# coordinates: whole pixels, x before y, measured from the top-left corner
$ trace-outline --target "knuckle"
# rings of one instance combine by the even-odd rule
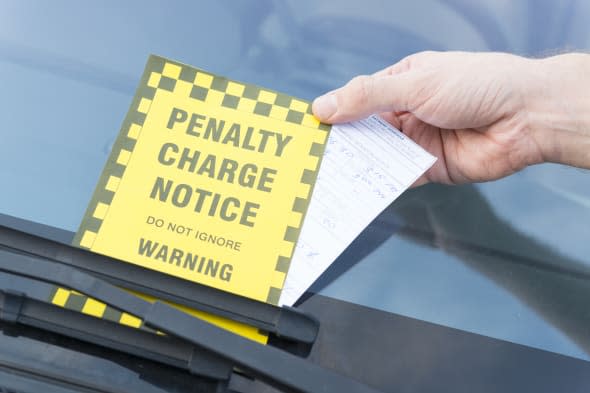
[[[349,86],[353,94],[352,95],[351,105],[358,106],[365,106],[370,102],[373,89],[373,83],[374,79],[372,77],[365,75],[359,75],[351,80],[349,83]]]
[[[425,51],[417,52],[403,59],[407,61],[408,65],[415,66],[421,66],[428,63],[428,62],[433,60],[439,58],[442,52],[435,51],[431,50],[427,50]]]
[[[416,55],[411,55],[403,58],[391,67],[391,71],[389,74],[391,75],[409,71],[411,68]]]

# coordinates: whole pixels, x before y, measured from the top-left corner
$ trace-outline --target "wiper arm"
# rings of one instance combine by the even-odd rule
[[[0,392],[41,392],[70,393],[83,391],[88,393],[93,392],[128,393],[140,391],[145,392],[162,392],[172,388],[176,391],[213,392],[229,392],[244,391],[237,383],[242,383],[243,378],[229,366],[225,376],[202,375],[195,372],[195,377],[186,374],[187,366],[182,364],[172,364],[164,358],[158,359],[143,353],[139,355],[142,360],[138,360],[126,350],[119,347],[120,343],[127,342],[131,345],[137,345],[136,339],[147,336],[158,337],[160,342],[173,341],[175,345],[194,348],[194,356],[204,361],[215,361],[218,356],[204,352],[180,339],[144,332],[107,321],[99,319],[30,299],[20,299],[23,305],[17,324],[0,321],[0,334],[26,338],[25,350],[19,354],[12,353],[23,340],[10,344],[11,338],[6,343],[7,349],[0,345]],[[115,347],[95,342],[91,338],[87,341],[83,335],[82,341],[70,328],[77,329],[77,322],[85,319],[90,332],[103,330],[105,339],[118,343]],[[39,322],[44,320],[43,315],[50,316],[49,320],[63,318],[63,323],[58,323],[65,331],[55,330],[50,326],[39,326]],[[46,362],[41,355],[47,351],[47,346],[58,349],[65,356],[59,356],[51,362]],[[112,373],[112,378],[103,374],[105,367],[112,370],[110,363],[116,364],[115,369],[120,367],[126,371]],[[0,309],[8,303],[19,301],[17,296],[12,299],[3,298],[4,294],[0,290]],[[73,364],[69,363],[73,356],[77,359],[85,359],[87,355],[93,358],[91,363],[84,362]],[[128,375],[130,380],[124,385],[120,384],[121,373]],[[22,277],[1,273],[5,276],[19,279]],[[49,284],[32,281],[31,285],[39,284],[52,286]],[[105,351],[104,347],[110,348],[116,351]],[[42,319],[36,321],[40,314]],[[16,380],[10,377],[19,376]],[[151,347],[150,352],[157,349]]]
[[[306,354],[314,343],[320,325],[316,320],[294,308],[275,306],[185,280],[84,250],[17,230],[0,224],[0,250],[4,248],[19,253],[45,259],[80,270],[115,285],[174,303],[213,314],[255,327],[281,338],[289,340],[295,344],[292,351]]]
[[[72,289],[139,318],[148,326],[172,336],[178,337],[230,361],[257,378],[280,389],[305,393],[324,392],[376,393],[376,390],[349,378],[273,347],[261,345],[196,318],[159,301],[151,303],[118,288],[104,281],[70,267],[39,258],[15,254],[0,250],[0,271],[39,281],[54,284]],[[12,310],[13,314],[18,314],[18,310]]]

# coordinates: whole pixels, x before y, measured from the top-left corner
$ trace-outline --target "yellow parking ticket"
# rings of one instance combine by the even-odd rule
[[[157,56],[150,56],[141,81],[74,241],[77,246],[147,268],[271,304],[277,304],[311,196],[330,128],[313,118],[309,103],[268,89],[227,79],[196,68]]]

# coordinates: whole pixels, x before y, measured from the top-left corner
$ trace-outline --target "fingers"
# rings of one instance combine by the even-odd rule
[[[370,76],[361,76],[353,79],[346,86],[319,97],[314,102],[312,108],[315,116],[322,121],[328,123],[336,123],[357,120],[374,113],[395,111],[399,112],[411,111],[412,107],[420,104],[420,102],[413,102],[422,98],[412,94],[416,89],[416,84],[425,80],[425,74],[419,71],[426,65],[433,64],[440,54],[430,51],[411,54],[392,65],[376,72]]]
[[[416,90],[416,84],[420,82],[418,72],[409,71],[391,75],[358,76],[341,88],[328,93],[314,100],[312,108],[315,116],[322,122],[331,123],[338,123],[352,121],[364,118],[372,114],[387,111],[412,111],[412,92]]]
[[[385,76],[397,74],[410,70],[413,62],[414,64],[419,54],[415,54],[406,57],[394,64],[376,72],[371,75],[374,76]]]

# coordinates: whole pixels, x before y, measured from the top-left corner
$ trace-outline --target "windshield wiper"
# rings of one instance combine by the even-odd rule
[[[264,382],[283,390],[299,392],[328,392],[376,393],[377,391],[365,385],[276,348],[259,344],[196,318],[160,301],[151,303],[91,275],[82,272],[74,268],[37,257],[22,255],[0,250],[0,271],[21,277],[65,287],[83,294],[139,318],[149,327],[175,337],[180,338],[216,355]],[[0,288],[9,302],[4,304],[3,311],[5,319],[18,322],[23,299],[28,298],[27,288],[19,293],[11,292]]]
[[[5,331],[9,328],[9,334],[21,336],[30,331],[21,327],[10,329],[11,324],[16,323],[49,332],[84,341],[96,345],[182,369],[198,376],[229,383],[232,378],[233,365],[218,356],[188,344],[183,340],[172,337],[165,337],[145,328],[132,328],[120,322],[94,316],[62,307],[57,307],[49,301],[57,290],[65,290],[54,285],[6,273],[0,271],[0,320],[9,324],[0,322],[0,328]],[[77,294],[75,298],[80,299],[82,295]],[[120,312],[110,309],[112,313]]]
[[[278,345],[291,352],[300,355],[307,355],[317,336],[319,324],[316,319],[294,308],[280,307],[239,296],[207,286],[192,282],[84,250],[65,244],[11,228],[0,223],[0,249],[49,260],[62,265],[69,266],[115,285],[163,300],[223,317],[238,322],[261,329],[280,341]],[[34,223],[23,222],[30,225]]]

